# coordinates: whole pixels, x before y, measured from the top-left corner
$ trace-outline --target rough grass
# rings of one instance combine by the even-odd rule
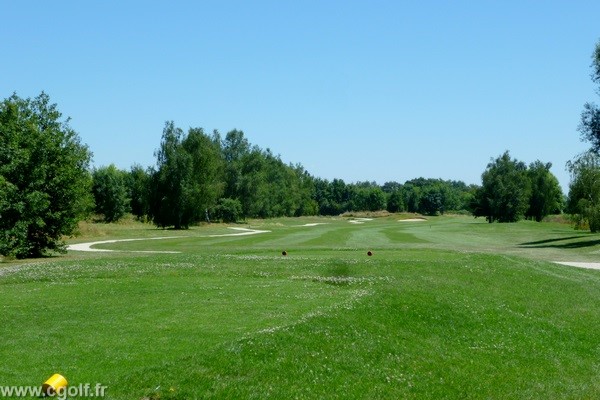
[[[254,236],[209,238],[205,235],[227,232],[226,226],[214,225],[176,233],[177,239],[116,243],[102,247],[123,250],[178,250],[181,254],[79,253],[28,264],[10,263],[0,267],[1,316],[0,385],[39,385],[55,371],[64,374],[72,385],[87,383],[108,385],[108,399],[295,398],[599,398],[600,271],[565,267],[548,262],[557,259],[589,261],[598,255],[598,237],[552,223],[490,224],[464,217],[432,218],[423,223],[398,223],[396,215],[356,225],[348,223],[346,218],[251,221],[250,226],[272,232]],[[115,230],[98,239],[164,236],[165,232],[144,224],[103,228]],[[95,239],[94,234],[76,241]],[[306,223],[325,223],[307,228]]]

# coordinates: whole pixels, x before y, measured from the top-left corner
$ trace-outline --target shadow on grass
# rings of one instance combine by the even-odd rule
[[[528,243],[524,243],[520,245],[521,247],[532,248],[545,248],[568,249],[574,249],[590,247],[600,245],[600,239],[593,240],[585,239],[572,242],[557,244],[548,244],[559,240],[563,240],[574,239],[572,238],[564,238],[562,239],[558,239],[545,241],[541,241],[535,245],[535,242]],[[575,238],[580,238],[579,236]]]
[[[333,277],[346,277],[351,276],[350,268],[349,268],[348,264],[342,263],[344,264],[338,264],[331,267],[330,267],[326,273],[326,276]]]
[[[573,236],[558,238],[535,241],[522,243],[519,245],[523,246],[527,246],[543,244],[572,239],[578,239],[583,237],[580,235],[578,236]]]
[[[338,286],[346,286],[349,284],[352,274],[348,265],[349,264],[338,264],[331,267],[322,275],[325,279],[321,282],[331,285]]]

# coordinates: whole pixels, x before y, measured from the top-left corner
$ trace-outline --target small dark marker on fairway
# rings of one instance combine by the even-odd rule
[[[367,254],[368,256],[372,256],[374,254],[370,251],[368,251]]]
[[[282,253],[280,253],[284,256],[287,256],[287,252],[286,251],[282,251]]]

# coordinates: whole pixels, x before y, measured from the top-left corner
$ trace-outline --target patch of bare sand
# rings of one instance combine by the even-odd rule
[[[327,223],[306,223],[308,224],[300,225],[296,225],[294,226],[305,227],[312,227],[320,225],[329,224]]]
[[[374,219],[372,218],[354,218],[356,219],[348,220],[349,223],[356,224],[363,224],[366,222],[371,221]]]
[[[598,262],[563,262],[555,261],[555,263],[563,265],[581,268],[596,269],[600,269],[600,263]]]

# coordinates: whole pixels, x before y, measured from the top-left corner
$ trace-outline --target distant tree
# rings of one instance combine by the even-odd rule
[[[20,258],[39,257],[50,251],[65,252],[64,236],[72,235],[77,227],[78,222],[88,214],[92,207],[91,178],[88,170],[91,154],[87,147],[81,143],[77,134],[69,125],[69,119],[62,120],[56,105],[51,103],[48,95],[43,92],[34,99],[22,99],[15,94],[0,103],[0,255]]]
[[[242,206],[238,199],[221,198],[214,209],[214,217],[219,220],[226,223],[231,223],[240,221],[243,217]]]
[[[204,133],[203,128],[190,128],[187,135],[182,142],[182,146],[185,153],[189,155],[191,166],[189,179],[184,183],[186,198],[185,197],[186,211],[190,222],[197,222],[205,219],[207,210],[214,206],[223,193],[223,174],[224,164],[221,157],[220,140],[217,133],[213,133],[212,137]]]
[[[401,187],[390,192],[387,198],[386,211],[393,213],[405,211],[404,199]]]
[[[370,189],[363,187],[359,187],[355,185],[351,185],[351,190],[352,192],[349,203],[349,207],[351,211],[364,211],[368,210],[369,195]]]
[[[269,149],[264,153],[266,160],[266,170],[267,184],[270,201],[263,203],[270,205],[266,213],[269,217],[288,216],[294,216],[300,207],[301,200],[300,185],[298,177],[292,166],[285,164],[279,156],[273,155]]]
[[[117,221],[130,211],[130,200],[128,196],[128,191],[126,183],[126,172],[117,169],[115,165],[112,164],[107,167],[101,167],[92,171],[92,192],[94,197],[96,213],[102,214],[105,222],[113,222]]]
[[[169,120],[164,127],[160,147],[155,154],[157,158],[157,169],[153,172],[152,181],[152,190],[150,212],[152,219],[157,226],[164,227],[173,226],[177,229],[187,228],[191,221],[188,203],[189,195],[187,184],[192,178],[192,163],[191,156],[183,149],[182,142],[184,134],[180,128],[175,127],[174,122]]]
[[[269,196],[269,188],[267,174],[267,161],[265,156],[259,147],[255,146],[247,153],[243,155],[240,161],[241,164],[240,177],[237,185],[238,197],[242,205],[244,216],[264,218],[269,217],[269,212],[271,200]]]
[[[441,186],[437,185],[438,186],[429,185],[424,188],[420,197],[419,206],[418,211],[422,214],[428,215],[432,215],[443,214],[444,210],[444,205],[443,190]]]
[[[240,190],[242,170],[242,159],[250,152],[251,147],[248,141],[244,136],[243,131],[233,130],[227,133],[221,144],[223,158],[225,162],[224,177],[225,182],[224,195],[231,198],[238,198],[240,195]]]
[[[302,165],[298,164],[293,167],[296,176],[299,189],[300,202],[299,207],[296,211],[295,216],[304,216],[317,215],[319,212],[319,206],[316,200],[316,190],[315,179],[306,171]]]
[[[588,102],[584,105],[584,109],[581,115],[581,120],[578,129],[581,135],[582,140],[591,142],[593,152],[600,153],[600,109],[596,104]],[[592,79],[595,83],[600,84],[600,41],[598,41],[595,47],[592,57]],[[600,95],[600,86],[597,91]]]
[[[388,194],[401,190],[403,185],[397,182],[393,181],[388,181],[383,184],[381,188],[384,192],[384,193]]]
[[[316,178],[314,182],[315,192],[315,200],[318,205],[318,211],[320,215],[337,215],[341,213],[339,206],[333,199],[332,188],[331,183],[327,180],[319,178]]]
[[[359,184],[353,186],[351,201],[352,207],[352,211],[376,211],[385,209],[387,204],[385,195],[381,188],[375,184]]]
[[[464,196],[469,190],[468,186],[462,181],[440,181],[443,204],[441,212],[465,210],[467,207],[464,201]]]
[[[459,210],[462,210],[470,212],[475,215],[473,208],[472,207],[475,202],[476,195],[479,190],[479,186],[474,184],[470,184],[472,185],[467,186],[465,190],[460,193],[460,206]]]
[[[385,210],[387,205],[386,197],[383,191],[378,187],[374,187],[369,190],[367,206],[367,211],[374,211]]]
[[[150,192],[151,188],[150,187],[151,177],[150,172],[138,164],[132,166],[126,177],[126,184],[128,191],[128,196],[130,199],[130,205],[131,213],[139,219],[143,219],[149,215]]]
[[[538,160],[530,165],[527,171],[527,175],[531,184],[531,195],[529,201],[529,206],[525,214],[527,218],[540,222],[547,215],[559,213],[562,209],[563,195],[558,180],[550,171],[552,164],[548,163],[545,164]]]
[[[201,128],[190,128],[187,135],[171,121],[166,123],[163,132],[160,148],[155,154],[157,158],[157,169],[152,172],[150,214],[155,224],[160,227],[167,227],[172,226],[176,229],[187,229],[189,225],[205,219],[208,210],[216,205],[217,200],[221,197],[223,188],[221,175],[222,165],[220,139],[216,133],[211,137],[205,134]]]
[[[531,186],[527,174],[527,166],[523,163],[511,158],[507,150],[503,155],[490,162],[482,175],[482,186],[476,194],[473,207],[475,217],[484,216],[488,222],[515,222],[523,217],[528,208],[531,191]]]
[[[355,183],[352,185],[359,188],[371,189],[376,188],[382,189],[381,188],[375,181],[359,181]]]
[[[404,184],[403,189],[404,203],[408,212],[415,213],[419,211],[419,207],[421,196],[421,188],[415,184],[411,183],[413,181],[408,181]]]
[[[353,188],[345,183],[343,179],[334,179],[331,183],[331,194],[333,203],[339,211],[338,214],[343,213],[352,209],[352,205],[351,203],[353,194]]]
[[[587,225],[592,232],[600,232],[600,155],[590,151],[581,155],[573,161],[568,162],[567,166],[571,174],[571,179],[567,204],[567,211],[573,215],[577,227],[582,228]]]
[[[471,196],[470,194],[471,188],[461,181],[452,181],[448,180],[425,178],[421,177],[416,179],[408,180],[400,187],[402,194],[404,210],[411,212],[416,212],[429,215],[443,214],[449,211],[458,211],[468,209]],[[384,186],[390,190],[391,185],[387,182]]]

